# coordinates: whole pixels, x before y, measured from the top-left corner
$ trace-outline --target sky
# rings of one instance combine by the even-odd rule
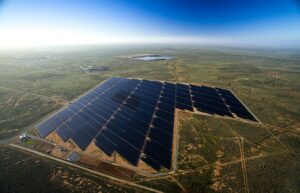
[[[186,0],[72,0],[0,0],[0,48],[31,47],[53,45],[86,44],[152,43],[178,43],[248,45],[267,45],[271,46],[290,45],[300,45],[300,0],[200,0],[194,1]]]

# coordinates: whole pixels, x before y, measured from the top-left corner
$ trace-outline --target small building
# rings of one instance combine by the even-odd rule
[[[75,162],[80,160],[80,155],[77,153],[73,151],[73,152],[68,155],[66,159],[66,160],[71,162]]]
[[[29,136],[25,134],[21,134],[20,136],[19,134],[19,139],[25,141],[31,138]]]

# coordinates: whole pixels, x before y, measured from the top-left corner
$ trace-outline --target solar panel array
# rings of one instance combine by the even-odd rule
[[[99,86],[90,91],[68,106],[36,126],[41,137],[45,137],[55,130],[62,140],[65,142],[70,139],[82,150],[85,150],[90,143],[94,141],[97,147],[110,157],[114,151],[118,153],[136,167],[140,159],[156,170],[160,170],[162,166],[171,170],[173,143],[173,138],[174,118],[175,108],[191,111],[195,109],[206,113],[224,116],[233,117],[233,113],[242,118],[254,121],[256,120],[233,94],[227,90],[202,86],[189,85],[183,84],[123,78],[110,78]]]

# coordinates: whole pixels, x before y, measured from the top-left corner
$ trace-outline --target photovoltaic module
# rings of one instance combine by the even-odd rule
[[[179,83],[175,83],[115,77],[107,80],[78,99],[65,108],[56,113],[36,126],[40,136],[44,138],[54,131],[58,134],[61,139],[65,142],[71,139],[83,152],[92,141],[107,155],[111,156],[115,151],[133,165],[137,166],[139,160],[142,160],[154,169],[159,171],[162,166],[168,169],[172,168],[174,119],[175,109],[183,110],[193,112],[201,112],[216,115],[242,119],[257,122],[257,120],[231,91],[219,88]]]

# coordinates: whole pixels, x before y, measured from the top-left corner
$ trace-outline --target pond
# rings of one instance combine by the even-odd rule
[[[171,60],[176,58],[177,57],[168,56],[152,55],[142,55],[144,56],[140,56],[132,57],[132,59],[147,61],[151,61],[162,60]]]

